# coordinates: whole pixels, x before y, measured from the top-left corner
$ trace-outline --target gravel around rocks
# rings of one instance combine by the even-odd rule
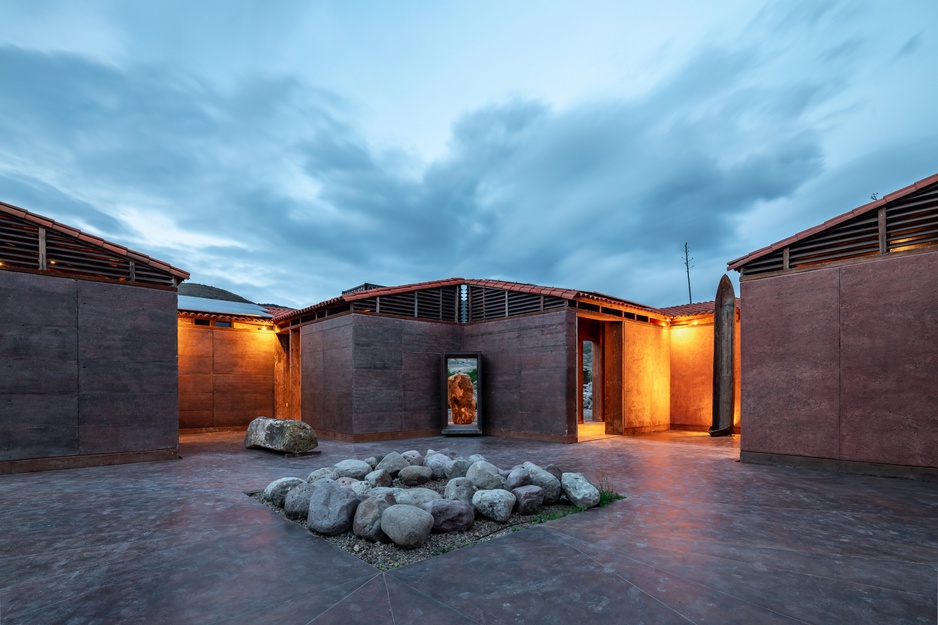
[[[350,532],[336,536],[327,536],[308,530],[314,535],[383,571],[414,563],[480,542],[491,540],[577,511],[571,504],[564,502],[543,507],[537,514],[529,515],[512,514],[507,523],[500,523],[486,519],[479,514],[469,531],[432,534],[424,545],[413,549],[403,549],[391,543],[374,543]],[[294,520],[288,519],[283,510],[263,500],[261,492],[247,494],[275,511],[286,519],[308,528],[304,519]],[[420,486],[443,494],[448,480],[430,480]],[[395,479],[393,486],[406,488],[399,479]]]

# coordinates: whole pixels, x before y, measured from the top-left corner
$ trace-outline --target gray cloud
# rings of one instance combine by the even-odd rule
[[[426,164],[406,153],[380,150],[369,144],[351,102],[289,76],[253,75],[224,87],[183,71],[149,65],[122,67],[75,56],[0,46],[0,198],[100,234],[193,271],[193,280],[216,284],[257,300],[305,306],[363,281],[391,284],[452,276],[494,277],[602,291],[655,305],[679,304],[687,294],[680,253],[685,241],[691,246],[700,297],[708,299],[728,260],[749,252],[753,243],[739,240],[739,220],[816,184],[825,170],[824,127],[813,120],[851,78],[851,55],[862,48],[862,39],[848,33],[816,54],[816,73],[779,78],[765,74],[777,59],[774,50],[741,41],[736,47],[707,45],[648,92],[628,99],[605,98],[556,109],[541,101],[516,96],[469,112],[454,122],[447,154]],[[815,28],[853,8],[803,3],[788,11],[774,4],[755,20],[784,39],[800,27]],[[164,214],[181,230],[215,237],[186,249],[171,240],[145,238],[146,223],[128,223],[120,211],[127,206],[139,208],[137,220]],[[920,47],[915,37],[902,50]]]

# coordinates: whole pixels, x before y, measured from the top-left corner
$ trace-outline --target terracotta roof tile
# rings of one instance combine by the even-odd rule
[[[800,232],[778,242],[755,251],[727,263],[728,270],[738,269],[749,262],[835,226],[854,217],[870,212],[888,203],[899,199],[931,185],[938,183],[938,174],[935,174],[888,194],[881,198],[855,208],[847,212],[827,220],[821,224]]]

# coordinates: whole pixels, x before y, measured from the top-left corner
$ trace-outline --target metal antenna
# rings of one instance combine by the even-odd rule
[[[691,290],[690,270],[693,266],[689,264],[693,259],[689,257],[689,249],[688,244],[686,241],[684,247],[684,252],[683,261],[685,265],[687,275],[688,291],[689,303],[692,304],[693,302]]]

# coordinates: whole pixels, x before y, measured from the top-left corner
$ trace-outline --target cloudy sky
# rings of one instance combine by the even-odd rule
[[[938,2],[931,0],[825,2],[561,0],[385,1],[33,0],[0,4],[0,199],[134,248],[192,272],[192,281],[228,288],[253,300],[300,306],[318,302],[364,281],[388,285],[449,277],[493,278],[598,291],[656,306],[687,303],[682,247],[690,245],[694,300],[710,300],[729,261],[938,171]]]

